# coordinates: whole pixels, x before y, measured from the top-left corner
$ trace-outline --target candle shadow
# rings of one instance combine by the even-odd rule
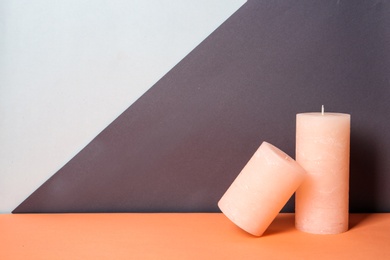
[[[358,228],[358,227],[363,225],[363,223],[367,221],[371,216],[372,218],[372,214],[368,213],[362,213],[356,214],[358,213],[352,213],[354,214],[350,214],[349,219],[349,230],[354,229]]]
[[[295,230],[295,222],[294,213],[287,213],[283,214],[278,214],[278,215],[273,221],[263,234],[260,236],[255,236],[245,231],[236,225],[232,223],[231,224],[231,225],[237,233],[238,234],[243,237],[248,238],[258,238],[275,235],[293,230]]]
[[[349,213],[355,213],[378,212],[378,191],[377,178],[378,174],[377,147],[375,144],[375,140],[368,135],[366,135],[356,127],[352,126],[353,131],[351,132],[350,177]],[[358,217],[354,221],[350,223],[350,228],[353,228],[365,219],[370,214],[363,214]]]
[[[293,213],[290,213],[286,214],[280,214],[275,218],[271,224],[267,229],[262,236],[269,236],[289,231],[295,229],[295,220],[294,215]]]

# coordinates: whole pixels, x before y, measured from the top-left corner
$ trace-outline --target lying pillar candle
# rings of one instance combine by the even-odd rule
[[[261,236],[294,192],[302,182],[305,176],[305,171],[289,156],[274,146],[264,141],[223,196],[218,204],[223,213],[234,223],[246,231],[256,236]]]
[[[350,140],[350,115],[339,113],[324,113],[322,108],[322,113],[305,113],[297,114],[296,121],[296,161],[307,171],[307,176],[305,180],[296,192],[296,199],[295,214],[296,228],[305,232],[317,234],[337,234],[348,230],[348,204],[349,182],[349,162]]]

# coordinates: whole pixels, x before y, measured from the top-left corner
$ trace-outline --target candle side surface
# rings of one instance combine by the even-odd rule
[[[350,115],[339,113],[302,113],[297,115],[296,120],[296,161],[307,171],[307,176],[302,184],[298,189],[296,193],[296,203],[295,208],[296,220],[296,228],[305,232],[317,234],[337,234],[348,230],[349,175],[350,143]]]
[[[263,142],[223,196],[219,202],[218,205],[222,212],[234,223],[246,231],[256,236],[261,236],[294,192],[302,182],[305,177],[305,173],[302,167],[297,164],[291,157],[269,143]]]

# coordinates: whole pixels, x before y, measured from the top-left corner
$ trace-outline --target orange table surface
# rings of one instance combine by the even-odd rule
[[[336,235],[316,235],[300,232],[294,228],[294,214],[289,213],[279,214],[263,236],[255,237],[241,230],[220,213],[155,213],[151,214],[133,213],[121,213],[105,214],[0,214],[0,259],[317,259],[390,259],[390,213],[372,214],[350,214],[350,231]]]

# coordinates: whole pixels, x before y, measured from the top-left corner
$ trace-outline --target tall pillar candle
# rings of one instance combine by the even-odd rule
[[[274,146],[266,142],[263,142],[220,200],[218,206],[227,217],[234,223],[246,231],[256,236],[261,236],[294,192],[302,182],[305,176],[305,171],[289,156]]]
[[[350,149],[350,115],[339,113],[305,113],[297,114],[296,121],[296,161],[307,171],[307,176],[302,184],[298,189],[296,193],[295,218],[296,228],[305,232],[317,234],[335,234],[344,232],[348,230],[349,167]]]

